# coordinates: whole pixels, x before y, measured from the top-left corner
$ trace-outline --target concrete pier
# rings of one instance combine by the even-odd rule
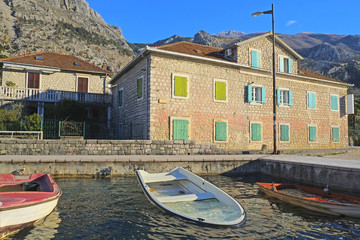
[[[135,170],[142,169],[152,172],[163,172],[168,171],[176,167],[183,167],[197,174],[233,174],[262,173],[286,179],[320,185],[323,186],[327,184],[335,188],[360,191],[360,161],[329,158],[292,155],[178,155],[43,155],[39,156],[33,155],[2,155],[0,158],[0,173],[9,173],[20,169],[24,169],[23,174],[27,174],[35,172],[43,172],[51,174],[55,177],[95,177],[135,175]]]

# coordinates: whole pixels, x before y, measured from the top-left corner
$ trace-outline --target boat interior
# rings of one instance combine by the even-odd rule
[[[26,191],[34,191],[47,192],[51,192],[53,191],[53,187],[47,175],[44,175],[35,179],[30,181],[25,181],[31,179],[30,177],[25,175],[18,176],[14,175],[12,180],[6,179],[8,180],[1,179],[0,184],[0,192],[5,192]]]

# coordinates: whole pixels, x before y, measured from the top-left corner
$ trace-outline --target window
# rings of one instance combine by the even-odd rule
[[[260,60],[260,51],[256,50],[252,50],[250,51],[251,53],[251,67],[255,67],[260,68],[261,65]]]
[[[217,101],[226,101],[227,99],[227,82],[224,80],[214,80],[214,100]]]
[[[332,127],[332,134],[331,132],[332,138],[332,142],[339,142],[340,133],[339,131],[339,127]]]
[[[280,141],[288,141],[290,140],[289,133],[289,128],[290,128],[289,124],[280,124]]]
[[[137,80],[137,97],[138,99],[142,99],[143,95],[143,77],[139,77]]]
[[[254,85],[248,85],[248,102],[251,103],[253,103],[252,102],[265,104],[266,102],[266,91],[265,87],[258,86]]]
[[[122,88],[120,88],[118,92],[118,106],[121,107],[123,106],[124,96],[124,89]]]
[[[259,123],[252,123],[251,126],[251,141],[261,141],[261,135],[262,137],[261,130],[262,132],[261,128],[261,124]]]
[[[172,130],[173,140],[188,140],[189,138],[189,122],[188,120],[180,119],[172,119]]]
[[[38,60],[43,61],[44,60],[42,56],[35,56],[35,60]]]
[[[331,95],[330,98],[331,106],[331,110],[334,111],[338,111],[339,109],[339,97],[336,95]]]
[[[292,106],[293,104],[293,92],[289,90],[285,89],[277,89],[276,96],[277,94],[277,105],[282,106]]]
[[[293,62],[291,58],[283,57],[284,56],[279,56],[279,71],[281,72],[288,73],[292,73],[293,71]]]
[[[187,76],[179,75],[173,75],[172,88],[173,86],[173,97],[178,98],[187,98],[188,96],[188,78]]]
[[[39,89],[40,87],[40,73],[32,72],[28,72],[28,88],[34,88]]]
[[[315,142],[317,139],[317,130],[316,126],[309,126],[309,142]]]
[[[78,92],[87,93],[88,91],[88,78],[82,77],[78,77]]]
[[[314,108],[312,109],[316,108],[316,93],[312,92],[308,92],[307,95],[307,104],[308,108]]]
[[[215,121],[215,141],[227,141],[227,122],[221,121]]]

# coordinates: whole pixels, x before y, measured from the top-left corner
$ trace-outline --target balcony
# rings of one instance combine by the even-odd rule
[[[65,99],[70,100],[78,101],[84,103],[92,103],[111,104],[112,98],[111,94],[106,94],[86,93],[65,91],[53,90],[43,90],[31,88],[23,88],[1,87],[0,85],[0,100],[6,100],[13,101],[20,100],[24,101],[43,102],[58,102]]]

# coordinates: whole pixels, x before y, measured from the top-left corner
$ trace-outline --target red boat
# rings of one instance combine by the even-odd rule
[[[61,195],[61,190],[49,174],[41,174],[33,173],[35,174],[26,175],[0,174],[0,238],[19,230],[26,226],[31,225],[37,221],[42,219],[52,212],[56,206],[59,198]]]
[[[355,217],[360,217],[360,198],[358,198],[342,194],[332,193],[326,188],[323,190],[298,185],[275,183],[265,183],[259,182],[257,183],[260,187],[260,190],[269,196],[276,198],[291,204],[309,209],[315,211],[323,213],[328,214],[339,216],[341,215]]]

